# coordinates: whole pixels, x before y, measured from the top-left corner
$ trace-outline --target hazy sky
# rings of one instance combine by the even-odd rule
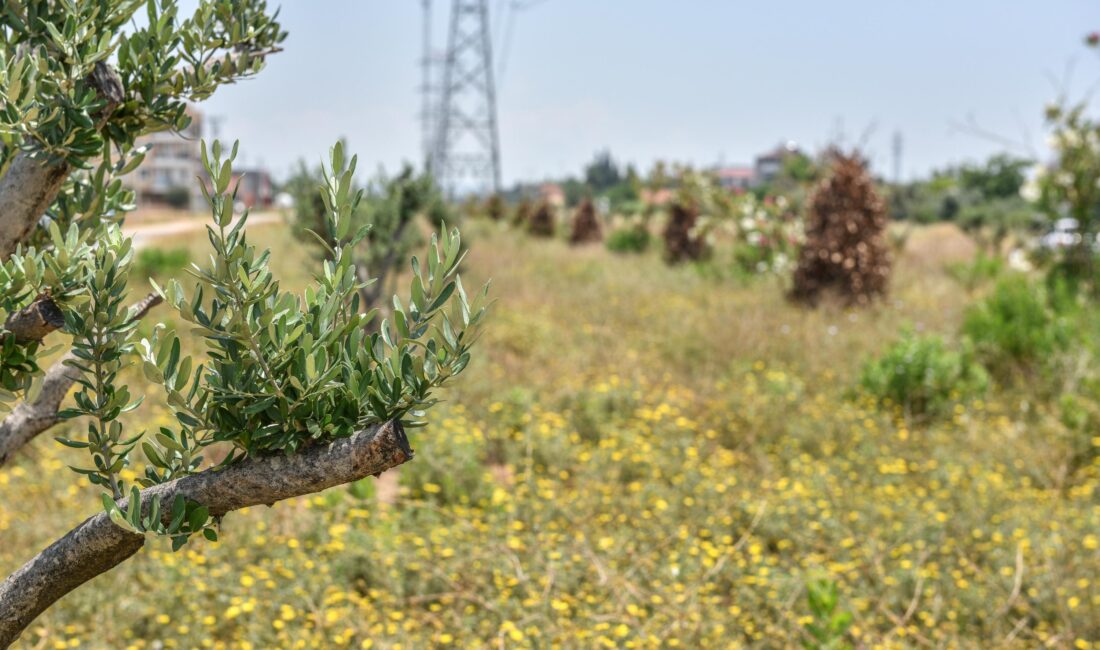
[[[750,162],[754,154],[790,138],[812,149],[831,141],[839,131],[854,142],[869,130],[866,146],[878,171],[891,170],[891,138],[896,130],[904,136],[903,173],[909,177],[950,162],[981,157],[1003,146],[964,127],[972,119],[983,130],[1043,152],[1042,108],[1063,86],[1081,98],[1100,81],[1100,56],[1082,46],[1083,35],[1100,27],[1100,5],[1094,0],[972,0],[938,1],[864,0],[743,2],[732,0],[546,0],[516,16],[509,59],[499,84],[499,116],[504,182],[574,173],[602,147],[645,169],[658,157],[701,164]],[[339,136],[345,136],[364,170],[420,160],[419,94],[420,0],[283,0],[281,19],[290,36],[259,77],[221,90],[203,106],[208,114],[222,116],[221,138],[240,138],[246,164],[263,163],[281,178],[300,156],[316,162]],[[448,0],[435,0],[437,48],[442,48]],[[489,0],[493,11],[509,0]]]

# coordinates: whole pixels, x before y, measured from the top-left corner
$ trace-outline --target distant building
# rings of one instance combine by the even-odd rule
[[[731,191],[745,191],[755,184],[756,172],[753,167],[745,166],[733,166],[729,167],[721,167],[714,171],[720,185],[724,188]]]
[[[779,174],[783,167],[785,161],[789,156],[802,154],[795,142],[789,140],[786,144],[778,146],[772,150],[756,157],[754,166],[755,180],[756,184],[768,183]]]
[[[123,178],[124,185],[135,191],[138,207],[156,205],[186,209],[199,209],[203,204],[204,199],[195,178],[205,175],[201,162],[200,145],[203,126],[202,113],[189,105],[187,112],[192,122],[181,132],[167,130],[155,132],[138,138],[135,145],[151,147],[138,169]]]
[[[229,188],[237,187],[237,200],[249,208],[267,208],[272,206],[275,195],[274,186],[270,174],[264,169],[245,169],[235,171]]]
[[[190,126],[179,132],[168,130],[151,133],[138,139],[136,144],[150,147],[143,163],[137,170],[123,178],[124,184],[135,191],[138,207],[162,206],[193,210],[205,209],[206,203],[198,182],[200,178],[209,185],[209,181],[201,160],[201,141],[204,123],[203,114],[196,107],[188,105],[187,113],[191,118]],[[263,169],[235,169],[230,188],[239,185],[237,200],[247,208],[268,208],[274,203],[275,189],[270,173]]]
[[[647,188],[642,188],[639,194],[642,201],[647,205],[656,207],[660,207],[671,203],[674,197],[674,190],[666,188],[661,188],[654,190]]]
[[[546,183],[539,187],[540,199],[555,207],[561,207],[565,205],[566,201],[565,194],[561,186],[555,183]]]

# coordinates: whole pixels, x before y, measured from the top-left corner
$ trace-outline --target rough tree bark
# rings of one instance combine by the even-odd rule
[[[24,343],[43,339],[48,334],[64,326],[64,314],[52,298],[47,295],[40,295],[26,307],[10,314],[4,324],[4,329],[14,335],[17,342]]]
[[[245,507],[264,504],[271,505],[278,501],[319,491],[381,473],[406,462],[414,455],[400,422],[393,421],[365,429],[347,438],[309,448],[293,456],[275,455],[248,459],[224,469],[205,471],[141,491],[143,513],[147,513],[156,494],[163,504],[171,504],[178,494],[208,507],[213,515],[219,516]],[[45,549],[0,584],[0,648],[7,648],[39,614],[60,598],[94,577],[110,570],[135,554],[144,544],[144,537],[121,529],[102,512],[91,517]],[[128,506],[128,498],[117,502],[124,511]],[[171,517],[166,511],[165,522]]]
[[[20,151],[14,158],[9,169],[0,180],[0,258],[7,259],[30,234],[35,225],[55,198],[71,171],[70,165],[62,160],[51,165],[34,157],[26,151]]]
[[[58,413],[61,403],[74,383],[73,371],[65,362],[74,358],[70,352],[66,354],[48,369],[42,381],[42,387],[36,399],[31,402],[23,402],[16,406],[11,413],[0,422],[0,468],[24,445],[59,422]],[[134,305],[136,319],[141,319],[155,306],[161,303],[162,299],[157,294],[150,294]]]

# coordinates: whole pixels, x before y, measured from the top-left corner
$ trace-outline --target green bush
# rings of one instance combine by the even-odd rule
[[[910,415],[931,415],[941,413],[955,401],[984,393],[988,385],[988,374],[976,360],[968,346],[959,351],[949,349],[938,336],[918,336],[908,333],[887,349],[883,355],[867,362],[862,371],[860,383],[867,392],[884,401],[888,400],[901,406]]]
[[[1097,295],[1093,288],[1100,287],[1100,257],[1089,250],[1077,250],[1073,252],[1038,250],[1032,253],[1032,261],[1037,266],[1046,270],[1046,285],[1051,291],[1052,299],[1056,301],[1067,296],[1082,296],[1095,298]]]
[[[1004,261],[998,256],[985,254],[980,252],[973,260],[955,263],[947,266],[947,273],[969,292],[973,292],[978,288],[1000,276],[1004,270],[1005,266]]]
[[[184,186],[173,186],[167,190],[164,198],[167,205],[173,208],[182,210],[190,207],[191,201],[191,192],[189,188]]]
[[[1071,477],[1082,470],[1095,465],[1100,454],[1100,447],[1097,443],[1097,431],[1100,431],[1100,381],[1093,378],[1082,382],[1077,392],[1067,392],[1060,396],[1054,411],[1061,426],[1054,429],[1053,439],[1061,447],[1068,451],[1065,465]]]
[[[166,249],[150,248],[139,250],[135,264],[135,271],[140,278],[157,278],[170,276],[182,270],[190,261],[190,252],[185,248]]]
[[[962,327],[964,335],[972,341],[979,359],[996,377],[1007,378],[1024,373],[1029,373],[1067,348],[1070,342],[1070,328],[1065,319],[1053,306],[1066,301],[1052,301],[1051,292],[1043,285],[1032,282],[1022,275],[1016,274],[1007,276],[998,281],[990,295],[967,310]]]
[[[608,250],[618,253],[641,253],[648,249],[651,237],[647,229],[642,224],[614,229],[607,238],[605,243]]]

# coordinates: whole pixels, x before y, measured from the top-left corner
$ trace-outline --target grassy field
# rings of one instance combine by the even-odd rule
[[[609,648],[796,647],[808,638],[807,581],[828,578],[854,620],[847,639],[854,647],[1100,647],[1100,473],[1095,462],[1067,477],[1068,432],[1058,417],[1024,385],[993,389],[984,399],[958,401],[944,418],[913,420],[855,390],[860,367],[909,328],[955,340],[965,308],[976,298],[944,269],[972,254],[968,240],[946,227],[916,231],[899,257],[889,300],[869,310],[850,312],[829,306],[808,312],[786,302],[778,279],[725,280],[692,267],[668,268],[656,254],[617,257],[597,246],[575,249],[475,222],[466,230],[472,247],[464,276],[468,287],[492,277],[496,304],[474,363],[412,440],[418,456],[399,471],[400,493],[379,499],[374,480],[226,518],[220,543],[193,543],[174,555],[165,541],[153,541],[138,557],[64,599],[36,621],[20,643],[27,648]],[[98,508],[98,492],[64,467],[84,459],[44,436],[16,462],[0,470],[0,571],[8,572]],[[255,228],[254,239],[276,250],[275,267],[290,288],[303,283],[310,258],[281,224]],[[135,427],[169,424],[168,411],[153,400],[131,415]],[[173,240],[204,256],[204,236]],[[131,372],[131,393],[145,393],[139,373]]]

